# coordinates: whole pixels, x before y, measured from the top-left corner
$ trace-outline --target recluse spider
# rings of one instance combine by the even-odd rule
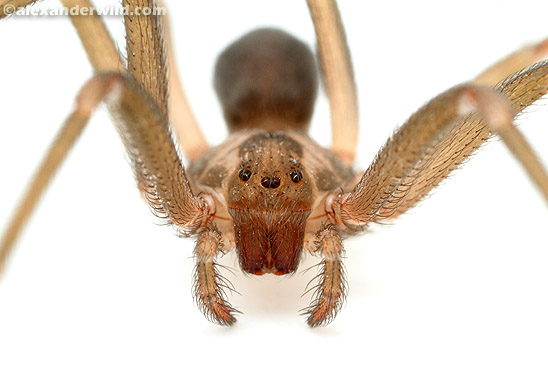
[[[72,260],[71,254],[79,255],[83,255],[83,253],[77,253],[81,249],[80,245],[86,246],[85,241],[89,238],[83,237],[93,233],[90,231],[103,230],[107,233],[102,235],[102,241],[108,241],[107,251],[100,252],[100,247],[102,246],[91,247],[91,241],[90,243],[89,250],[93,250],[96,259],[100,258],[101,256],[108,255],[109,250],[114,250],[116,249],[111,247],[119,243],[125,246],[125,242],[121,242],[129,239],[124,236],[120,236],[120,238],[114,238],[116,235],[112,233],[113,238],[110,237],[112,228],[101,228],[105,226],[97,224],[96,226],[95,221],[100,219],[98,217],[98,213],[96,213],[96,216],[90,220],[89,218],[85,219],[84,223],[78,231],[78,233],[73,235],[72,241],[69,246],[70,251],[66,253],[66,250],[58,250],[57,256],[64,258],[63,261],[67,260],[68,261]],[[57,243],[49,241],[55,241],[58,233],[57,231],[65,228],[66,223],[64,222],[71,220],[71,216],[80,216],[79,212],[76,207],[80,206],[82,210],[86,210],[86,203],[79,203],[73,208],[67,208],[63,209],[60,213],[55,216],[60,217],[56,219],[59,228],[55,229],[54,227],[55,223],[50,221],[49,225],[53,231],[55,237],[47,237],[47,232],[42,229],[39,229],[42,237],[42,241],[37,243],[33,249],[43,250],[44,252],[54,250]],[[103,192],[107,189],[109,184],[100,185],[92,180],[91,176],[83,181],[87,183],[90,183],[91,187],[85,187],[82,181],[78,183],[72,182],[79,185],[78,194],[86,194],[90,195],[95,194],[96,198],[94,199],[100,199],[97,196],[103,199]],[[440,84],[438,88],[433,91],[430,88],[430,94],[426,94],[420,100],[413,103],[409,102],[411,105],[407,107],[408,109],[407,113],[402,112],[402,116],[399,120],[400,123],[404,121],[406,118],[404,114],[408,114],[414,109],[422,104],[426,100],[430,97],[441,91],[451,85],[451,81],[445,81],[445,83]],[[88,169],[92,169],[96,170],[94,176],[100,175],[98,179],[106,179],[110,180],[110,178],[105,178],[105,176],[112,176],[112,174],[104,173],[104,175],[101,171],[101,167],[105,162],[101,161],[101,157],[97,156],[94,160],[90,160],[86,161],[88,164]],[[124,214],[124,207],[118,205],[119,203],[113,198],[106,198],[101,205],[102,209],[107,210],[113,210],[117,211],[116,217],[119,217]],[[61,104],[60,106],[56,106],[55,109],[61,109],[62,112],[60,114],[62,119],[70,109],[71,98],[70,96],[66,98],[68,100],[62,100],[61,101],[62,97],[58,95],[52,96],[54,95],[44,94],[42,98],[46,99],[50,97],[55,100],[59,100]],[[364,111],[366,103],[362,102],[361,114],[363,119],[367,122],[364,126],[362,123],[362,129],[367,129],[371,125],[370,129],[374,128],[377,118],[367,117],[372,113],[366,109]],[[238,291],[242,292],[240,286],[246,280],[251,280],[254,282],[260,283],[272,281],[272,278],[266,278],[268,277],[254,279],[245,278],[241,280],[241,283],[233,280],[231,274],[224,274],[232,281],[233,281]],[[398,87],[398,91],[387,89],[384,92],[385,95],[389,95],[390,91],[396,95],[390,95],[391,98],[395,99],[392,103],[393,105],[401,103],[398,99],[407,99],[407,97],[402,94],[404,94],[403,89],[401,92],[401,87]],[[242,303],[246,303],[250,296],[253,296],[254,294],[252,290],[247,290],[242,297],[242,299],[237,299],[237,295],[234,298],[237,304],[234,304],[239,308],[248,313],[248,311],[244,304],[238,304],[238,300]],[[370,83],[368,80],[366,85],[364,85],[359,82],[358,83],[360,94],[360,98],[364,97],[369,100],[371,93],[366,90],[369,86],[374,89],[377,86],[374,86],[372,80]],[[462,218],[463,221],[457,222],[455,224],[451,229],[456,230],[466,230],[466,226],[472,225],[470,226],[475,227],[475,222],[469,222],[468,216]],[[68,196],[72,197],[69,200],[74,198],[75,191],[70,195],[66,192],[71,190],[66,190],[55,198],[55,196],[53,192],[48,193],[49,196],[65,205],[64,198]],[[486,185],[481,187],[486,192],[491,190],[489,189],[494,189],[495,181],[490,181],[490,176],[485,176],[481,179],[481,183]],[[503,181],[496,180],[496,185],[508,184],[506,191],[507,191],[506,195],[511,195],[515,189],[519,188],[511,182],[508,183]],[[46,273],[48,266],[56,266],[58,265],[53,264],[50,259],[49,264],[51,265],[46,265],[41,269],[33,269],[35,276],[50,275]],[[501,48],[502,50],[497,54],[502,56],[505,52],[507,53],[511,51],[519,45],[524,39],[519,38],[512,47],[508,46],[505,48]],[[18,260],[17,256],[14,256],[8,271],[6,273],[8,274],[7,278],[9,278],[10,272],[11,270],[15,270],[19,271],[20,269],[17,268],[18,264]],[[78,161],[78,150],[85,147],[81,146],[78,144],[74,151],[74,156],[71,156],[70,159],[75,161],[76,164],[86,164],[81,160]],[[80,285],[84,286],[87,284],[95,285],[93,283],[93,278],[98,275],[102,277],[103,273],[96,272],[89,274],[89,281],[79,284]],[[410,234],[408,238],[407,246],[411,247],[418,243],[414,241],[417,241],[423,240],[421,236],[417,236],[416,240]],[[159,245],[161,245],[160,241],[165,237],[169,237],[172,232],[165,229],[163,230],[168,232],[163,234],[165,235],[157,238],[150,238],[149,241],[152,240]],[[111,264],[116,264],[119,269],[123,273],[119,273],[123,276],[128,274],[123,272],[126,271],[125,262],[120,262],[118,261]],[[113,139],[117,138],[110,126],[105,133],[105,135],[99,135],[97,140],[101,141],[101,138],[110,138],[112,136],[106,137],[106,134],[114,135]],[[369,157],[365,156],[361,156],[359,157],[362,168],[366,167],[368,165],[371,155]],[[486,206],[482,203],[480,208],[484,213],[482,214],[487,215],[492,214],[489,212],[490,204],[486,204]],[[135,200],[136,196],[133,186],[124,188],[126,189],[129,196],[132,196]],[[142,228],[140,224],[136,226],[130,225],[126,228],[122,228],[122,231],[134,230]],[[487,65],[489,61],[485,61],[484,63],[477,62],[473,65],[477,68],[474,70],[480,71],[483,65]],[[439,245],[451,244],[443,241],[450,240],[450,237],[446,237],[442,236],[437,243]],[[175,272],[175,276],[179,275],[179,278],[184,275],[188,275],[188,270],[184,272],[183,268]],[[70,275],[66,267],[62,270],[55,267],[50,268],[54,271],[60,270],[59,276],[61,272],[65,275]],[[411,214],[403,218],[397,220],[396,224],[406,224],[405,221],[410,218]],[[59,176],[55,181],[61,184],[64,177],[64,171],[59,174]],[[443,188],[438,190],[436,195],[439,194],[443,194],[443,190],[446,188],[451,188],[451,182]],[[352,284],[352,280],[350,283],[353,293],[362,289],[357,290],[356,286],[358,286],[361,284]],[[430,204],[437,204],[435,201],[437,196],[422,205],[426,206]],[[469,194],[469,192],[462,192],[463,195],[457,201],[463,201]],[[178,59],[183,60],[185,56],[185,51],[179,51],[179,55]],[[354,56],[354,62],[357,74],[361,66],[356,62],[356,58]],[[406,61],[414,56],[412,55],[414,54],[406,53],[404,57]],[[371,236],[362,236],[359,241],[365,241],[369,240]],[[505,205],[498,205],[494,210],[500,210],[505,209]],[[95,116],[90,125],[90,130],[92,125],[102,123],[95,120]],[[114,222],[113,226],[120,228],[124,223]],[[292,301],[294,298],[284,295],[284,301]],[[466,75],[458,78],[456,76],[455,79],[459,81],[466,80]],[[29,151],[34,150],[35,147],[30,148],[29,145],[25,145],[24,149]],[[19,110],[19,114],[21,117],[25,117],[25,110]],[[378,148],[379,144],[378,142],[374,147],[368,146],[367,148],[374,150]],[[431,223],[426,223],[423,230],[430,229]],[[177,35],[177,41],[184,37],[184,33],[182,33]],[[42,109],[42,115],[49,113],[49,109]],[[464,174],[468,167],[466,167],[456,175]],[[324,124],[328,122],[328,117],[322,116]],[[228,262],[234,265],[235,261],[233,256]],[[513,174],[521,173],[521,170],[514,169]],[[530,214],[530,208],[528,206],[525,210],[526,214]],[[76,53],[79,51],[73,47],[72,46],[71,52]],[[470,71],[467,75],[471,77],[474,75],[474,71]],[[330,143],[328,139],[324,139],[323,143],[327,145]],[[350,275],[356,277],[356,274],[351,273],[350,266],[348,269]],[[495,147],[490,146],[486,149],[490,152]],[[43,257],[36,252],[37,259],[41,259]],[[188,256],[190,251],[182,251],[180,252],[187,252],[182,254]],[[381,229],[376,226],[372,226],[373,230],[377,230]],[[393,62],[387,61],[393,68],[395,64]],[[32,223],[28,231],[32,231],[34,223]],[[8,20],[3,23],[15,22],[15,20]],[[499,154],[497,158],[503,159],[506,158]],[[168,249],[164,246],[158,249],[162,250],[166,250]],[[428,254],[433,258],[435,258],[435,253]],[[48,56],[47,54],[43,54],[40,58],[44,58]],[[188,88],[186,81],[186,77],[182,77],[185,81],[185,86]],[[76,222],[72,221],[71,226],[77,223],[79,219],[77,219]],[[208,135],[209,128],[203,129]],[[446,228],[445,236],[452,234],[447,232],[447,228]],[[522,124],[526,126],[531,122],[527,121],[527,122]],[[453,190],[454,194],[459,194],[459,191]],[[121,158],[122,161],[120,165],[123,166],[124,160],[125,159]],[[367,262],[363,262],[359,265],[367,265]],[[466,51],[466,44],[461,48]],[[515,242],[518,246],[522,244],[521,242]],[[184,292],[183,295],[189,293],[184,290],[180,290]],[[113,153],[113,157],[108,157],[109,160],[115,158]],[[104,263],[98,265],[108,265],[108,259],[106,264]],[[349,37],[352,37],[350,31],[347,30],[349,34]],[[21,184],[21,180],[25,180],[23,179],[18,180],[18,184]],[[343,9],[343,17],[345,17],[344,6]],[[44,33],[46,30],[46,24],[44,24]],[[405,68],[404,63],[402,63],[401,68]],[[99,186],[103,186],[103,188],[97,188],[96,184]],[[506,196],[502,199],[512,199]],[[516,226],[518,230],[520,225],[516,223]],[[313,44],[313,41],[306,42],[309,44]],[[49,129],[51,129],[51,123],[43,123],[46,124],[50,124]],[[364,135],[367,135],[368,131],[364,131]],[[89,141],[93,137],[86,137]],[[504,151],[504,149],[500,147],[499,151]],[[421,232],[420,235],[426,235],[426,233]],[[128,250],[128,257],[132,257]],[[80,61],[85,62],[82,56]],[[47,216],[54,213],[45,213]],[[241,319],[243,320],[246,317],[242,315]],[[32,164],[32,162],[28,162],[27,166]],[[3,221],[7,221],[7,212],[6,217]],[[198,117],[201,123],[202,119],[203,118]],[[142,205],[142,202],[138,201],[138,204]],[[473,203],[465,203],[469,206]],[[131,243],[128,243],[128,247],[131,247]],[[229,38],[235,39],[234,35]],[[456,67],[455,65],[452,65],[452,69]],[[84,137],[88,132],[87,130],[84,134]],[[47,136],[42,138],[48,140]],[[263,317],[268,316],[268,314],[264,314]],[[515,207],[512,214],[515,214]],[[97,242],[98,245],[103,243],[101,242]],[[223,47],[217,47],[217,49],[221,49]],[[315,121],[313,123],[319,123],[321,122]],[[368,133],[377,133],[372,131],[371,131]],[[364,143],[363,138],[360,143]],[[542,151],[542,146],[538,146]],[[507,157],[505,161],[510,161]],[[450,209],[451,209],[456,205],[452,205]],[[34,218],[33,221],[38,220],[37,218]],[[24,253],[25,248],[21,248]],[[193,97],[189,96],[191,100],[192,104],[192,98]],[[84,75],[82,81],[84,81],[85,77]],[[481,152],[477,158],[480,158]],[[9,290],[7,294],[3,294],[7,296],[9,293]],[[47,115],[48,120],[51,118]],[[391,117],[390,119],[397,118],[395,117]],[[93,144],[93,142],[91,141],[88,143]],[[474,183],[479,184],[479,182],[477,181]],[[42,22],[46,23],[46,19]],[[378,66],[375,70],[379,70]],[[382,95],[382,91],[378,94]],[[177,245],[181,245],[180,241]],[[153,280],[148,278],[145,280]],[[70,169],[67,166],[66,170]],[[448,206],[443,208],[448,209]],[[83,248],[84,252],[87,249]],[[149,271],[148,270],[145,266],[145,270]],[[52,297],[52,302],[55,298]],[[392,125],[390,129],[394,128]],[[178,257],[180,261],[181,256]],[[538,200],[538,195],[534,195],[537,197]],[[413,90],[411,87],[409,90]],[[73,93],[74,91],[77,89],[73,89]],[[50,105],[52,102],[50,99]],[[82,143],[86,143],[83,140]],[[532,145],[535,145],[534,141]],[[521,192],[517,193],[521,195]],[[111,220],[115,220],[112,217]],[[470,232],[474,232],[472,227],[472,231]],[[422,244],[419,241],[418,244]],[[30,248],[26,249],[30,251]],[[489,264],[493,264],[490,261]],[[497,265],[495,262],[493,265]],[[35,277],[34,280],[38,280]],[[262,285],[268,285],[267,283]],[[365,253],[363,256],[366,257]],[[281,283],[283,286],[284,282]],[[238,34],[236,31],[236,36]],[[123,186],[128,186],[127,184]],[[142,209],[145,211],[147,209]],[[492,227],[488,229],[493,229]],[[184,67],[181,68],[184,70]],[[97,146],[97,143],[94,144]],[[542,155],[542,152],[539,153]],[[123,167],[120,167],[121,170]],[[407,104],[407,100],[405,101]],[[473,166],[470,168],[474,168]],[[114,170],[117,168],[113,168]],[[419,211],[419,209],[415,211]],[[509,227],[509,229],[513,227]],[[35,238],[35,240],[39,238]],[[305,266],[303,269],[307,267]],[[300,35],[297,36],[301,37]],[[111,279],[115,280],[114,278]],[[317,117],[317,111],[316,114]]]

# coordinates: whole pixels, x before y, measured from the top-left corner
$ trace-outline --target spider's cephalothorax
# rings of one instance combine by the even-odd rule
[[[234,224],[235,243],[239,256],[242,269],[253,274],[273,273],[279,275],[293,272],[297,267],[303,246],[306,221],[311,212],[313,200],[311,181],[300,160],[303,154],[301,146],[286,134],[265,132],[254,135],[242,145],[240,153],[242,162],[240,168],[233,172],[228,184],[227,205]]]

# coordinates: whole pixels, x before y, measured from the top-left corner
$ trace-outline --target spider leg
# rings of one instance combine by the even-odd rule
[[[497,134],[523,166],[530,177],[544,196],[548,204],[548,173],[525,138],[513,123],[513,114],[501,115],[496,115],[506,113],[504,108],[497,109],[497,104],[499,104],[495,98],[499,98],[499,94],[495,94],[488,89],[479,89],[477,90],[472,90],[463,102],[469,105],[463,106],[464,110],[468,107],[472,111],[478,111],[485,116],[484,121],[490,129]]]
[[[351,165],[356,153],[358,130],[358,118],[357,95],[350,53],[341,19],[336,3],[332,0],[308,0],[308,5],[315,29],[318,42],[319,53],[321,64],[321,69],[330,103],[332,127],[332,150],[344,161]]]
[[[12,10],[22,8],[32,4],[38,1],[39,0],[0,0],[0,19],[10,15]]]
[[[154,95],[157,103],[165,103],[167,79],[165,69],[161,66],[165,60],[161,30],[163,21],[160,17],[151,15],[142,20],[138,17],[131,17],[134,6],[152,6],[152,2],[144,2],[140,4],[133,2],[127,2],[123,4],[128,7],[128,16],[125,20],[126,30],[132,37],[128,37],[126,46],[129,59],[130,74]],[[97,72],[125,72],[125,66],[104,23],[95,11],[88,16],[70,16],[92,65]],[[198,157],[208,146],[187,102],[179,79],[173,52],[168,52],[171,65],[169,69],[173,82],[169,99],[169,105],[162,104],[165,109],[169,107],[170,120],[177,136],[187,156],[192,161]],[[66,7],[93,8],[91,2],[87,0],[62,0],[62,4]],[[146,53],[142,50],[143,45],[151,45],[153,51]],[[171,41],[168,27],[166,26],[166,37],[171,50]],[[164,22],[168,20],[166,15]],[[144,59],[149,56],[149,60]]]
[[[341,237],[334,225],[326,225],[316,234],[317,242],[317,248],[320,250],[323,257],[320,272],[313,280],[318,279],[318,284],[312,289],[315,290],[312,304],[303,310],[308,316],[307,323],[312,327],[326,325],[332,321],[335,317],[342,305],[346,296],[346,283],[344,266],[341,259],[344,253]]]
[[[69,117],[47,154],[29,188],[0,241],[0,272],[13,246],[16,239],[55,172],[87,123],[91,114],[102,100],[107,101],[115,120],[115,124],[128,153],[139,186],[145,194],[149,204],[159,216],[166,219],[180,229],[192,234],[205,225],[214,209],[213,200],[205,195],[196,198],[192,192],[186,174],[178,155],[169,131],[162,122],[162,117],[154,103],[135,81],[118,74],[99,74],[85,84],[77,99],[75,111]]]
[[[124,22],[126,33],[127,64],[128,73],[154,101],[163,117],[163,121],[167,127],[168,117],[168,88],[166,60],[166,56],[163,43],[162,19],[155,13],[147,16],[138,16],[139,9],[151,9],[155,8],[155,2],[151,0],[123,0],[122,5],[128,9],[127,13],[124,17]]]
[[[197,224],[190,215],[194,215],[199,206],[203,206],[205,201],[190,203],[194,197],[172,140],[168,117],[168,87],[166,63],[166,56],[163,43],[162,20],[158,13],[153,11],[151,15],[139,15],[141,9],[155,9],[155,2],[150,0],[124,0],[122,4],[127,10],[124,23],[126,32],[127,64],[130,79],[124,79],[123,95],[118,104],[109,104],[109,110],[113,117],[121,135],[133,165],[139,187],[159,216],[167,218],[173,223],[185,230],[191,226],[191,231],[197,228],[192,225]],[[107,71],[117,70],[121,64],[113,43],[100,17],[72,16],[73,22],[89,57],[97,71],[102,71],[98,63],[93,61],[100,59],[102,48],[106,48],[109,59],[104,66]],[[65,6],[93,7],[89,0],[63,0]],[[178,206],[166,207],[180,198],[187,202]],[[162,170],[155,174],[151,170],[152,163]],[[130,125],[127,120],[144,122]],[[91,33],[87,27],[98,32]],[[136,130],[142,126],[141,132]],[[151,136],[156,136],[153,142]],[[152,150],[156,144],[157,150]]]
[[[158,106],[167,123],[168,119],[172,124],[176,135],[190,161],[195,160],[209,147],[198,125],[187,101],[180,81],[172,48],[172,43],[168,28],[163,26],[167,21],[167,17],[160,17],[157,13],[147,16],[132,16],[134,9],[155,8],[155,2],[150,0],[124,0],[122,5],[129,8],[128,14],[125,18],[126,40],[126,45],[128,57],[128,72],[143,88],[153,99]],[[173,83],[169,89],[167,75],[169,71]],[[164,34],[168,44],[168,53],[164,49]],[[170,70],[166,69],[169,56]],[[172,92],[168,99],[168,91]]]
[[[227,301],[224,289],[233,290],[230,283],[220,275],[216,267],[215,258],[219,251],[219,247],[221,240],[221,235],[214,226],[210,224],[202,230],[199,234],[196,246],[194,251],[196,259],[196,264],[194,272],[194,297],[199,307],[207,318],[211,321],[218,324],[230,326],[237,321],[233,314],[238,311],[231,307]]]
[[[125,66],[113,41],[104,23],[99,15],[95,11],[86,16],[78,15],[71,15],[70,18],[77,32],[92,66],[96,72],[120,72],[125,71]],[[88,0],[61,0],[62,4],[67,8],[91,9],[94,5]]]
[[[548,92],[548,62],[537,64],[507,80],[500,88],[501,94],[486,87],[473,84],[466,84],[449,90],[437,96],[412,116],[388,141],[378,154],[375,160],[352,191],[345,194],[333,194],[332,198],[327,200],[327,210],[331,215],[333,222],[352,230],[362,228],[370,222],[379,221],[401,213],[422,197],[412,190],[418,185],[423,189],[431,189],[439,176],[446,173],[446,169],[460,160],[460,155],[451,153],[444,157],[448,160],[441,163],[435,161],[450,142],[462,149],[467,147],[469,142],[474,140],[473,136],[460,135],[455,132],[455,127],[465,115],[465,121],[477,119],[482,126],[487,125],[496,130],[501,130],[512,135],[502,140],[515,139],[509,145],[513,151],[524,146],[514,132],[507,132],[511,125],[516,110],[520,111]],[[530,175],[540,178],[536,181],[548,199],[548,175],[528,150],[525,154],[519,153],[529,163],[524,165]],[[535,160],[537,164],[531,165],[530,159]]]
[[[97,72],[112,72],[125,70],[123,63],[112,39],[105,25],[99,15],[95,12],[90,11],[88,16],[73,15],[69,16],[80,38],[92,65]],[[5,10],[8,5],[17,9],[26,7],[37,2],[39,0],[0,0],[0,19],[8,15]],[[79,7],[78,8],[92,9],[95,6],[88,0],[60,0],[64,7],[69,8]]]
[[[128,57],[128,73],[144,90],[158,108],[162,116],[157,122],[166,130],[170,129],[168,122],[168,85],[166,65],[166,58],[163,42],[163,20],[156,11],[147,16],[139,16],[136,9],[155,8],[155,2],[144,0],[124,0],[122,5],[128,9],[126,14],[124,23],[126,31],[126,45]],[[117,72],[125,71],[124,65],[103,21],[96,12],[92,12],[90,16],[70,16],[92,65],[97,72]],[[181,109],[176,109],[172,115],[175,121],[179,121],[179,135],[185,135],[186,139],[202,135],[200,131],[189,108],[182,114]],[[62,0],[64,6],[69,7],[92,8],[93,4],[88,0]],[[200,141],[205,140],[197,138],[192,146],[191,160],[203,151],[203,146]],[[173,90],[180,101],[185,101],[180,83],[176,82]],[[138,178],[140,189],[146,194],[154,189],[142,183],[143,178]],[[189,127],[188,135],[181,132],[181,118],[186,122],[182,127]],[[147,195],[150,203],[158,198],[151,198],[155,193]],[[116,120],[114,109],[108,108]],[[135,148],[129,155],[136,153]],[[197,145],[202,146],[198,150]]]
[[[90,81],[82,90],[76,100],[75,110],[70,115],[56,137],[46,156],[42,162],[16,211],[9,222],[6,230],[0,240],[0,275],[1,275],[7,259],[13,249],[17,237],[28,220],[45,189],[58,168],[86,125],[92,113],[105,95],[112,91],[113,81],[105,79],[100,82],[96,81]]]
[[[534,63],[542,60],[548,57],[548,39],[544,39],[544,40],[535,44],[520,49],[497,62],[485,70],[472,81],[476,83],[485,85],[494,86],[508,76]]]
[[[428,149],[419,163],[415,166],[413,171],[401,181],[400,186],[390,197],[378,213],[375,221],[381,221],[387,219],[392,219],[407,211],[424,198],[456,169],[461,165],[492,136],[492,132],[477,113],[462,118],[433,146]],[[507,78],[496,86],[495,90],[507,97],[513,106],[514,112],[519,113],[548,93],[548,62],[542,62],[531,66]]]
[[[168,69],[170,85],[169,92],[169,118],[175,134],[187,158],[192,162],[196,160],[209,146],[190,107],[183,88],[178,70],[174,52],[173,41],[170,30],[169,19],[167,15],[164,20],[165,22],[165,31],[167,43]],[[161,7],[165,7],[164,3],[160,2]]]

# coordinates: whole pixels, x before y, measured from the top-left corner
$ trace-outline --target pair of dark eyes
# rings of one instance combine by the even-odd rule
[[[302,177],[302,173],[298,170],[293,170],[295,171],[290,172],[289,176],[294,183],[297,183],[301,181],[303,176]],[[252,172],[246,168],[245,168],[241,170],[239,174],[239,178],[244,182],[249,180],[252,174]]]

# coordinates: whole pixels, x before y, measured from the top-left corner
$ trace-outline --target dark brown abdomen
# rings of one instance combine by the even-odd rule
[[[266,130],[293,129],[307,132],[317,92],[318,80],[316,64],[313,54],[307,45],[283,31],[268,28],[256,30],[244,36],[229,46],[218,58],[215,71],[215,89],[222,105],[225,118],[231,132],[248,128],[260,128]]]

